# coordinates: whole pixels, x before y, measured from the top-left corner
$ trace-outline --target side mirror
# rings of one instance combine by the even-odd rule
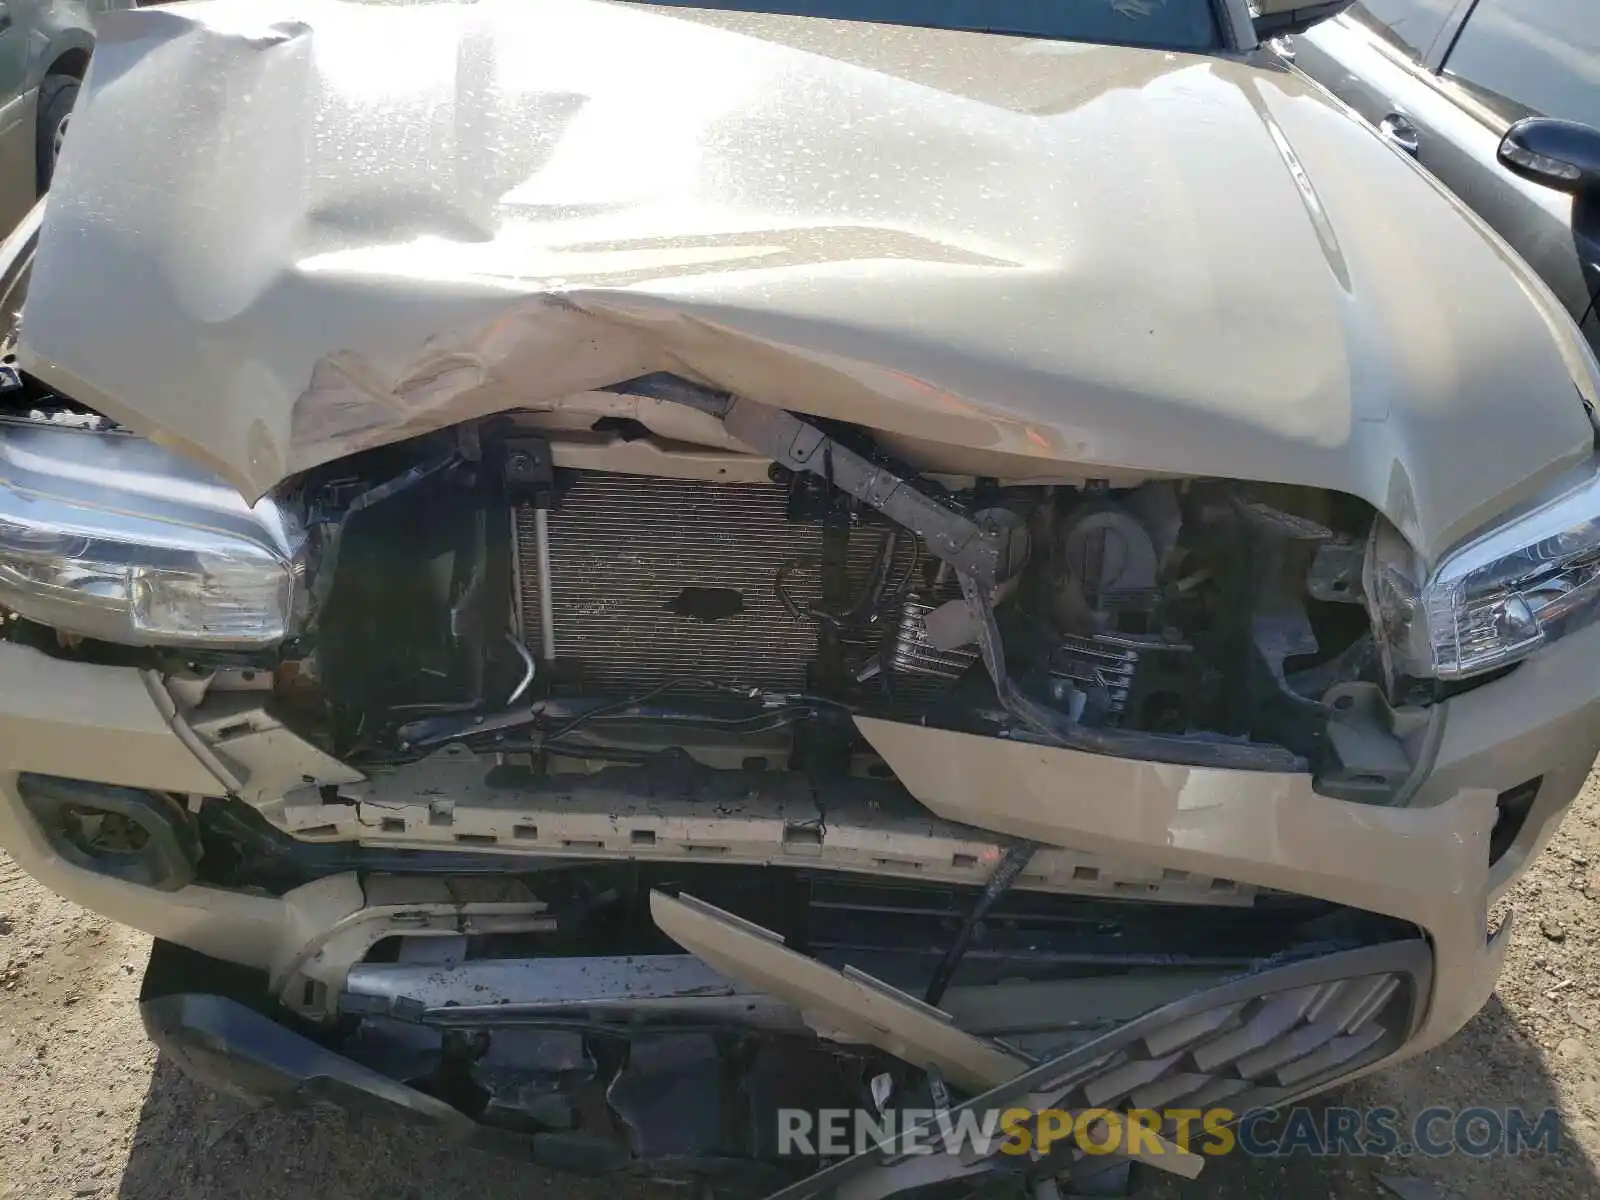
[[[1250,0],[1253,24],[1258,41],[1265,42],[1278,37],[1303,32],[1319,22],[1335,17],[1350,7],[1354,0]]]
[[[1510,171],[1533,182],[1572,194],[1600,193],[1600,130],[1579,123],[1540,117],[1523,119],[1510,128],[1499,146],[1498,159]]]

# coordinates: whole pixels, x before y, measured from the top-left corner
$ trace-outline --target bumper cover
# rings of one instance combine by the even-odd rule
[[[1285,889],[1379,912],[1414,924],[1427,935],[1434,954],[1434,986],[1428,1012],[1401,1053],[1416,1053],[1445,1039],[1476,1013],[1494,989],[1507,939],[1486,930],[1487,905],[1541,849],[1584,782],[1600,742],[1600,627],[1572,635],[1510,674],[1447,703],[1434,765],[1407,808],[1383,808],[1319,797],[1306,776],[1155,765],[883,723],[862,725],[914,796],[939,815],[1050,842],[1149,862],[1166,871]],[[33,772],[181,794],[222,795],[223,789],[168,724],[136,671],[60,661],[22,646],[0,643],[0,844],[25,869],[66,898],[174,943],[267,972],[275,990],[341,926],[373,904],[354,875],[331,876],[277,898],[194,885],[164,893],[88,870],[57,854],[17,794],[17,774]],[[1537,799],[1509,850],[1490,868],[1488,844],[1499,792],[1541,776]],[[324,981],[337,991],[343,976]]]

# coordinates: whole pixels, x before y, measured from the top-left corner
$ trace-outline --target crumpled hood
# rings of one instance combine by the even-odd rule
[[[108,14],[49,207],[24,317],[21,353],[30,369],[89,404],[212,465],[252,498],[303,468],[441,426],[669,369],[784,407],[871,424],[913,461],[1025,479],[1125,471],[1265,479],[1343,490],[1383,510],[1428,557],[1593,452],[1581,397],[1596,392],[1595,362],[1550,296],[1483,226],[1308,83],[1262,63],[944,31],[579,0],[489,0],[472,6],[365,6],[313,0],[252,0]]]

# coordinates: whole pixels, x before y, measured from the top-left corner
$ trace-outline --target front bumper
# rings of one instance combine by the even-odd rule
[[[1277,964],[1182,997],[982,1088],[948,1118],[959,1123],[963,1113],[1089,1112],[1126,1105],[1139,1112],[1195,1110],[1240,1114],[1283,1105],[1324,1086],[1330,1079],[1390,1057],[1415,1029],[1429,985],[1431,954],[1423,939],[1411,938]],[[211,1087],[255,1104],[326,1105],[431,1126],[450,1138],[526,1157],[554,1167],[595,1174],[629,1167],[683,1169],[685,1159],[670,1155],[664,1164],[631,1152],[629,1144],[607,1135],[612,1119],[594,1120],[569,1133],[514,1132],[479,1124],[442,1100],[379,1072],[269,1018],[245,1000],[207,992],[167,991],[163,985],[183,976],[187,986],[219,973],[197,955],[158,942],[140,1006],[149,1037],[188,1074]],[[804,1176],[779,1193],[788,1200],[817,1195],[887,1196],[917,1184],[998,1171],[1043,1178],[1092,1174],[1106,1163],[1069,1144],[1031,1159],[1004,1148],[1010,1136],[993,1134],[954,1152],[915,1161],[907,1180],[904,1155],[868,1150],[824,1166],[812,1158],[770,1153],[786,1099],[761,1086],[735,1088],[731,1105],[717,1088],[688,1102],[713,1108],[710,1123],[756,1154],[752,1164]],[[638,1129],[653,1125],[661,1109],[685,1102],[669,1087],[643,1095],[620,1078],[584,1108],[596,1116],[624,1091],[634,1094],[612,1115]],[[1141,1151],[1112,1151],[1191,1178],[1204,1161],[1184,1146],[1158,1139]],[[1167,1070],[1180,1057],[1184,1071]]]
[[[1502,678],[1447,703],[1432,767],[1406,808],[1382,808],[1318,796],[1307,776],[1150,764],[863,719],[862,730],[917,798],[940,816],[1007,833],[1156,865],[1177,877],[1186,873],[1308,895],[1405,920],[1425,933],[1433,951],[1431,999],[1399,1054],[1419,1053],[1450,1036],[1487,1001],[1500,969],[1507,938],[1487,931],[1488,905],[1540,850],[1579,791],[1600,745],[1600,626],[1571,636]],[[19,798],[18,775],[30,772],[185,795],[220,796],[228,789],[172,728],[141,675],[131,670],[63,662],[15,644],[0,644],[0,843],[23,868],[69,899],[159,937],[221,959],[266,971],[276,990],[360,922],[372,903],[355,875],[334,875],[275,898],[194,885],[163,892],[90,871],[56,853]],[[1491,867],[1489,845],[1500,795],[1532,779],[1543,780],[1508,848]],[[338,990],[337,967],[321,981]]]

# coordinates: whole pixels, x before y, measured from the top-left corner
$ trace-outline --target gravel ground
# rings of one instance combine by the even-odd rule
[[[231,1197],[414,1200],[500,1200],[536,1196],[575,1200],[646,1200],[652,1189],[572,1181],[537,1169],[443,1148],[424,1133],[321,1113],[255,1112],[191,1086],[145,1042],[134,1005],[149,941],[46,893],[0,853],[0,1076],[8,1085],[0,1094],[0,1200],[89,1196],[189,1200]],[[1209,1164],[1200,1182],[1152,1187],[1156,1200],[1400,1197],[1460,1197],[1469,1200],[1600,1197],[1600,1057],[1593,1032],[1600,1024],[1600,778],[1598,771],[1555,842],[1510,898],[1518,913],[1507,972],[1497,998],[1449,1045],[1348,1090],[1337,1103],[1393,1105],[1412,1115],[1431,1105],[1560,1108],[1565,1126],[1557,1154],[1481,1161],[1457,1157],[1421,1163],[1350,1158],[1249,1161],[1237,1156]]]

